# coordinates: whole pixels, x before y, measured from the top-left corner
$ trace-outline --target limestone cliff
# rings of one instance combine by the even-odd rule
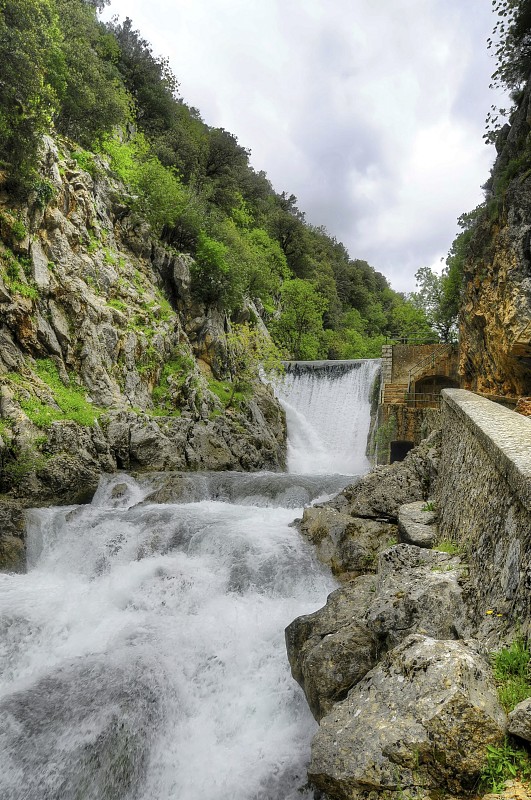
[[[475,227],[464,269],[464,286],[460,318],[461,372],[464,377],[464,387],[487,394],[517,396],[531,395],[531,148],[529,136],[531,129],[531,85],[528,85],[510,122],[499,134],[497,144],[498,155],[487,187],[487,201]]]
[[[261,386],[237,409],[227,409],[217,396],[223,393],[226,317],[214,307],[195,302],[190,290],[190,257],[175,252],[153,237],[148,224],[125,203],[125,190],[110,173],[105,162],[96,158],[92,176],[78,166],[68,142],[45,140],[42,169],[44,191],[21,207],[4,191],[0,196],[0,447],[2,491],[26,498],[29,502],[72,501],[91,495],[101,472],[118,469],[276,469],[284,463],[285,429],[283,414],[269,389]]]

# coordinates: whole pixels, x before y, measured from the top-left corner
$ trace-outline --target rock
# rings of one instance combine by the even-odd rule
[[[385,466],[377,467],[356,484],[345,488],[337,497],[327,505],[354,516],[376,519],[384,519],[394,522],[398,521],[398,507],[416,501],[421,501],[429,495],[431,486],[436,476],[440,434],[436,432],[426,439],[420,445],[409,452],[404,461]]]
[[[458,639],[470,635],[471,629],[466,610],[461,583],[463,569],[459,558],[443,553],[400,543],[381,553],[379,557],[378,572],[374,597],[363,621],[378,637],[380,649],[390,649],[411,634],[419,633],[438,639]]]
[[[518,704],[509,715],[508,732],[525,740],[531,743],[531,697]]]
[[[21,572],[25,571],[25,549],[23,537],[25,528],[24,513],[20,503],[9,499],[0,499],[0,571]]]
[[[347,800],[359,800],[368,796],[397,797],[399,793],[407,793],[444,787],[453,792],[467,791],[475,786],[484,763],[486,747],[499,745],[503,740],[506,722],[487,664],[476,650],[462,642],[436,640],[418,635],[410,637],[392,651],[349,692],[347,699],[335,705],[330,713],[322,719],[320,728],[313,740],[308,774],[312,783],[332,797]]]
[[[330,595],[325,606],[312,614],[296,618],[286,630],[287,652],[293,676],[304,690],[312,712],[318,721],[376,663],[376,656],[394,647],[410,635],[418,633],[439,639],[454,639],[470,635],[470,625],[466,613],[461,584],[461,567],[459,558],[403,544],[394,546],[380,554],[378,574],[360,577]]]
[[[378,553],[397,540],[397,529],[394,525],[369,519],[354,518],[333,508],[325,506],[305,508],[300,526],[301,532],[315,545],[318,558],[330,567],[335,574],[344,578],[375,571]]]
[[[48,265],[48,260],[41,243],[39,239],[36,239],[32,242],[30,251],[32,264],[32,276],[36,286],[40,292],[46,292],[50,285],[50,271]]]
[[[376,663],[377,644],[375,635],[357,621],[362,619],[373,596],[374,580],[373,576],[362,576],[343,588],[337,590],[330,595],[325,606],[315,613],[297,618],[286,629],[286,643],[288,656],[293,676],[304,690],[309,706],[317,721],[330,710],[334,703],[344,698],[348,690],[360,680]]]
[[[419,501],[420,502],[410,503],[399,507],[398,512],[398,527],[400,538],[403,542],[421,547],[431,548],[435,541],[437,533],[436,522],[436,514],[432,511],[427,510],[426,503]]]

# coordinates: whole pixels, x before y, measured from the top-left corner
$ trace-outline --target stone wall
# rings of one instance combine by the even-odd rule
[[[520,627],[522,633],[531,633],[531,420],[468,391],[457,389],[447,389],[442,391],[442,448],[437,489],[437,504],[439,511],[439,535],[456,542],[468,557],[477,625],[499,630],[499,623]]]

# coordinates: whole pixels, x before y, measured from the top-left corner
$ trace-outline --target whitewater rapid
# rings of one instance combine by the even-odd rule
[[[91,505],[29,510],[27,517],[28,574],[0,574],[0,793],[1,800],[303,800],[314,796],[304,788],[310,741],[317,727],[300,690],[291,677],[285,651],[284,629],[295,617],[318,609],[336,584],[292,524],[306,505],[333,494],[353,478],[341,475],[211,473],[171,474],[136,477],[124,474],[103,477]],[[293,426],[290,422],[290,446],[302,457],[301,445],[293,445]],[[293,408],[300,402],[290,389]]]

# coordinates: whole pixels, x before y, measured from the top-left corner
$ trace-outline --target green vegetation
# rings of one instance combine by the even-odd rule
[[[456,543],[448,539],[441,539],[434,547],[435,550],[452,555],[457,555],[462,554],[462,550],[460,546]]]
[[[54,421],[63,420],[71,420],[85,426],[93,425],[101,411],[93,407],[86,399],[83,389],[73,386],[65,386],[61,379],[54,363],[47,359],[41,359],[36,361],[34,370],[36,374],[50,390],[51,402],[46,402],[35,395],[29,380],[17,374],[10,375],[10,379],[18,387],[17,398],[21,407],[29,418],[36,426],[44,429],[50,426]]]
[[[499,748],[488,744],[486,762],[481,775],[481,785],[484,790],[496,793],[502,792],[506,781],[517,778],[527,782],[531,779],[531,760],[527,751],[511,743],[507,737]]]
[[[386,336],[433,335],[424,310],[406,297],[391,290],[385,278],[364,261],[351,258],[341,243],[330,237],[324,229],[308,225],[294,195],[275,192],[264,173],[255,171],[249,164],[249,153],[228,130],[210,127],[178,95],[178,83],[166,60],[155,56],[149,43],[133,28],[130,20],[101,23],[96,13],[104,3],[81,0],[0,0],[0,59],[4,66],[0,91],[0,156],[12,188],[31,196],[44,207],[53,195],[53,186],[36,172],[38,144],[43,133],[60,132],[76,144],[70,153],[81,169],[96,177],[100,168],[92,153],[100,153],[127,187],[120,200],[145,219],[167,247],[194,255],[192,291],[199,301],[217,304],[232,316],[239,313],[248,297],[256,300],[279,346],[296,358],[349,358],[378,356]],[[117,265],[114,252],[106,250],[105,261]],[[99,244],[93,232],[87,249],[94,251]],[[23,229],[14,225],[12,236],[22,236]]]
[[[531,652],[527,643],[522,637],[517,637],[509,646],[492,654],[491,659],[500,702],[508,714],[520,702],[531,696]],[[531,758],[529,752],[510,737],[506,737],[501,747],[487,746],[487,757],[481,778],[482,788],[496,793],[503,791],[505,781],[516,778],[526,782],[531,780]]]
[[[494,675],[498,688],[499,700],[507,712],[511,711],[517,704],[531,695],[531,653],[527,644],[522,638],[517,638],[510,646],[492,654],[492,660]]]
[[[165,363],[157,383],[152,392],[152,398],[155,408],[151,413],[162,415],[180,415],[178,404],[185,382],[189,379],[195,365],[192,357],[188,355],[176,352],[170,360]]]
[[[434,502],[430,501],[427,501],[424,505],[421,510],[425,512],[432,512],[436,510],[436,506]]]
[[[252,388],[253,384],[258,380],[261,373],[271,376],[280,375],[283,371],[280,353],[272,341],[257,328],[248,324],[234,325],[227,335],[228,357],[228,368],[232,387],[228,398],[224,403],[226,408],[232,407],[238,397],[243,398]]]

